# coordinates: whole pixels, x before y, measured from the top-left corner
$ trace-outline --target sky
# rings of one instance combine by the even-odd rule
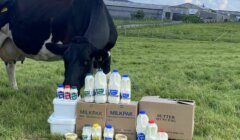
[[[236,11],[240,11],[240,0],[131,0],[129,1],[144,3],[154,4],[165,5],[176,5],[184,3],[191,3],[199,5],[205,5],[205,7],[217,10],[227,10]]]

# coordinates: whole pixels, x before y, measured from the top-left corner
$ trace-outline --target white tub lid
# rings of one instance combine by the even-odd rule
[[[76,100],[66,100],[55,98],[54,97],[53,104],[62,105],[76,105],[77,103],[80,99],[79,98]]]
[[[76,124],[76,118],[74,119],[61,119],[54,117],[53,113],[49,118],[48,121],[48,123],[52,124],[56,124],[71,125]]]

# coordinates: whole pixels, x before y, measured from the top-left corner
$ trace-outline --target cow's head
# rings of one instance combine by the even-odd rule
[[[61,55],[63,56],[65,67],[65,77],[64,84],[67,84],[76,86],[80,89],[83,86],[85,77],[87,74],[93,71],[93,62],[94,58],[101,58],[99,59],[103,61],[98,61],[97,64],[99,67],[103,69],[105,73],[109,72],[110,70],[110,57],[108,57],[107,52],[101,51],[94,47],[86,38],[82,37],[75,37],[70,44],[63,45],[50,43],[46,45],[49,50],[56,54]]]

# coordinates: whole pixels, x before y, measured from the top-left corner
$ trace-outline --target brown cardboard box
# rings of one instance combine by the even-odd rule
[[[128,140],[136,140],[136,121],[138,113],[138,102],[132,102],[129,104],[107,104],[107,116],[106,123],[108,124],[112,124],[115,130],[115,134],[123,134],[128,136]]]
[[[169,138],[172,139],[178,139],[191,140],[193,136],[194,124],[194,123],[195,101],[180,100],[162,99],[157,96],[149,96],[147,97],[143,97],[140,102],[139,104],[139,108],[140,110],[144,110],[146,112],[150,119],[154,119],[155,120],[157,124],[159,129],[163,129],[169,134]]]
[[[79,101],[77,105],[77,109],[76,113],[77,117],[76,126],[76,131],[79,136],[81,136],[82,129],[85,124],[91,124],[98,123],[103,128],[105,127],[106,117],[106,108],[107,104],[103,104],[89,103],[81,101]]]

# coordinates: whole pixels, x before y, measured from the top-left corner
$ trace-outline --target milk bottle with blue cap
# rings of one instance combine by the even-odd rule
[[[114,129],[111,124],[107,124],[104,130],[104,140],[113,140],[114,136]]]
[[[94,84],[95,90],[95,102],[98,103],[106,103],[107,99],[106,91],[107,87],[107,78],[103,71],[102,70],[98,70],[98,71],[95,76]]]
[[[121,103],[130,103],[131,101],[131,82],[129,76],[126,74],[125,73],[122,77],[121,84],[121,98],[122,96],[121,101]]]
[[[87,74],[86,78],[85,79],[84,97],[84,101],[87,102],[94,102],[94,78],[92,74]]]
[[[57,97],[58,99],[62,99],[63,101],[64,97],[64,85],[63,84],[59,84],[57,90]]]
[[[136,128],[137,136],[137,140],[145,140],[146,129],[149,121],[149,119],[146,113],[144,112],[146,111],[141,110],[140,109],[139,114],[137,118],[137,124]]]
[[[109,85],[108,92],[109,90],[108,101],[109,103],[113,103],[118,104],[120,101],[120,94],[121,80],[121,76],[118,71],[118,70],[115,69],[115,71],[114,69],[110,76]]]

